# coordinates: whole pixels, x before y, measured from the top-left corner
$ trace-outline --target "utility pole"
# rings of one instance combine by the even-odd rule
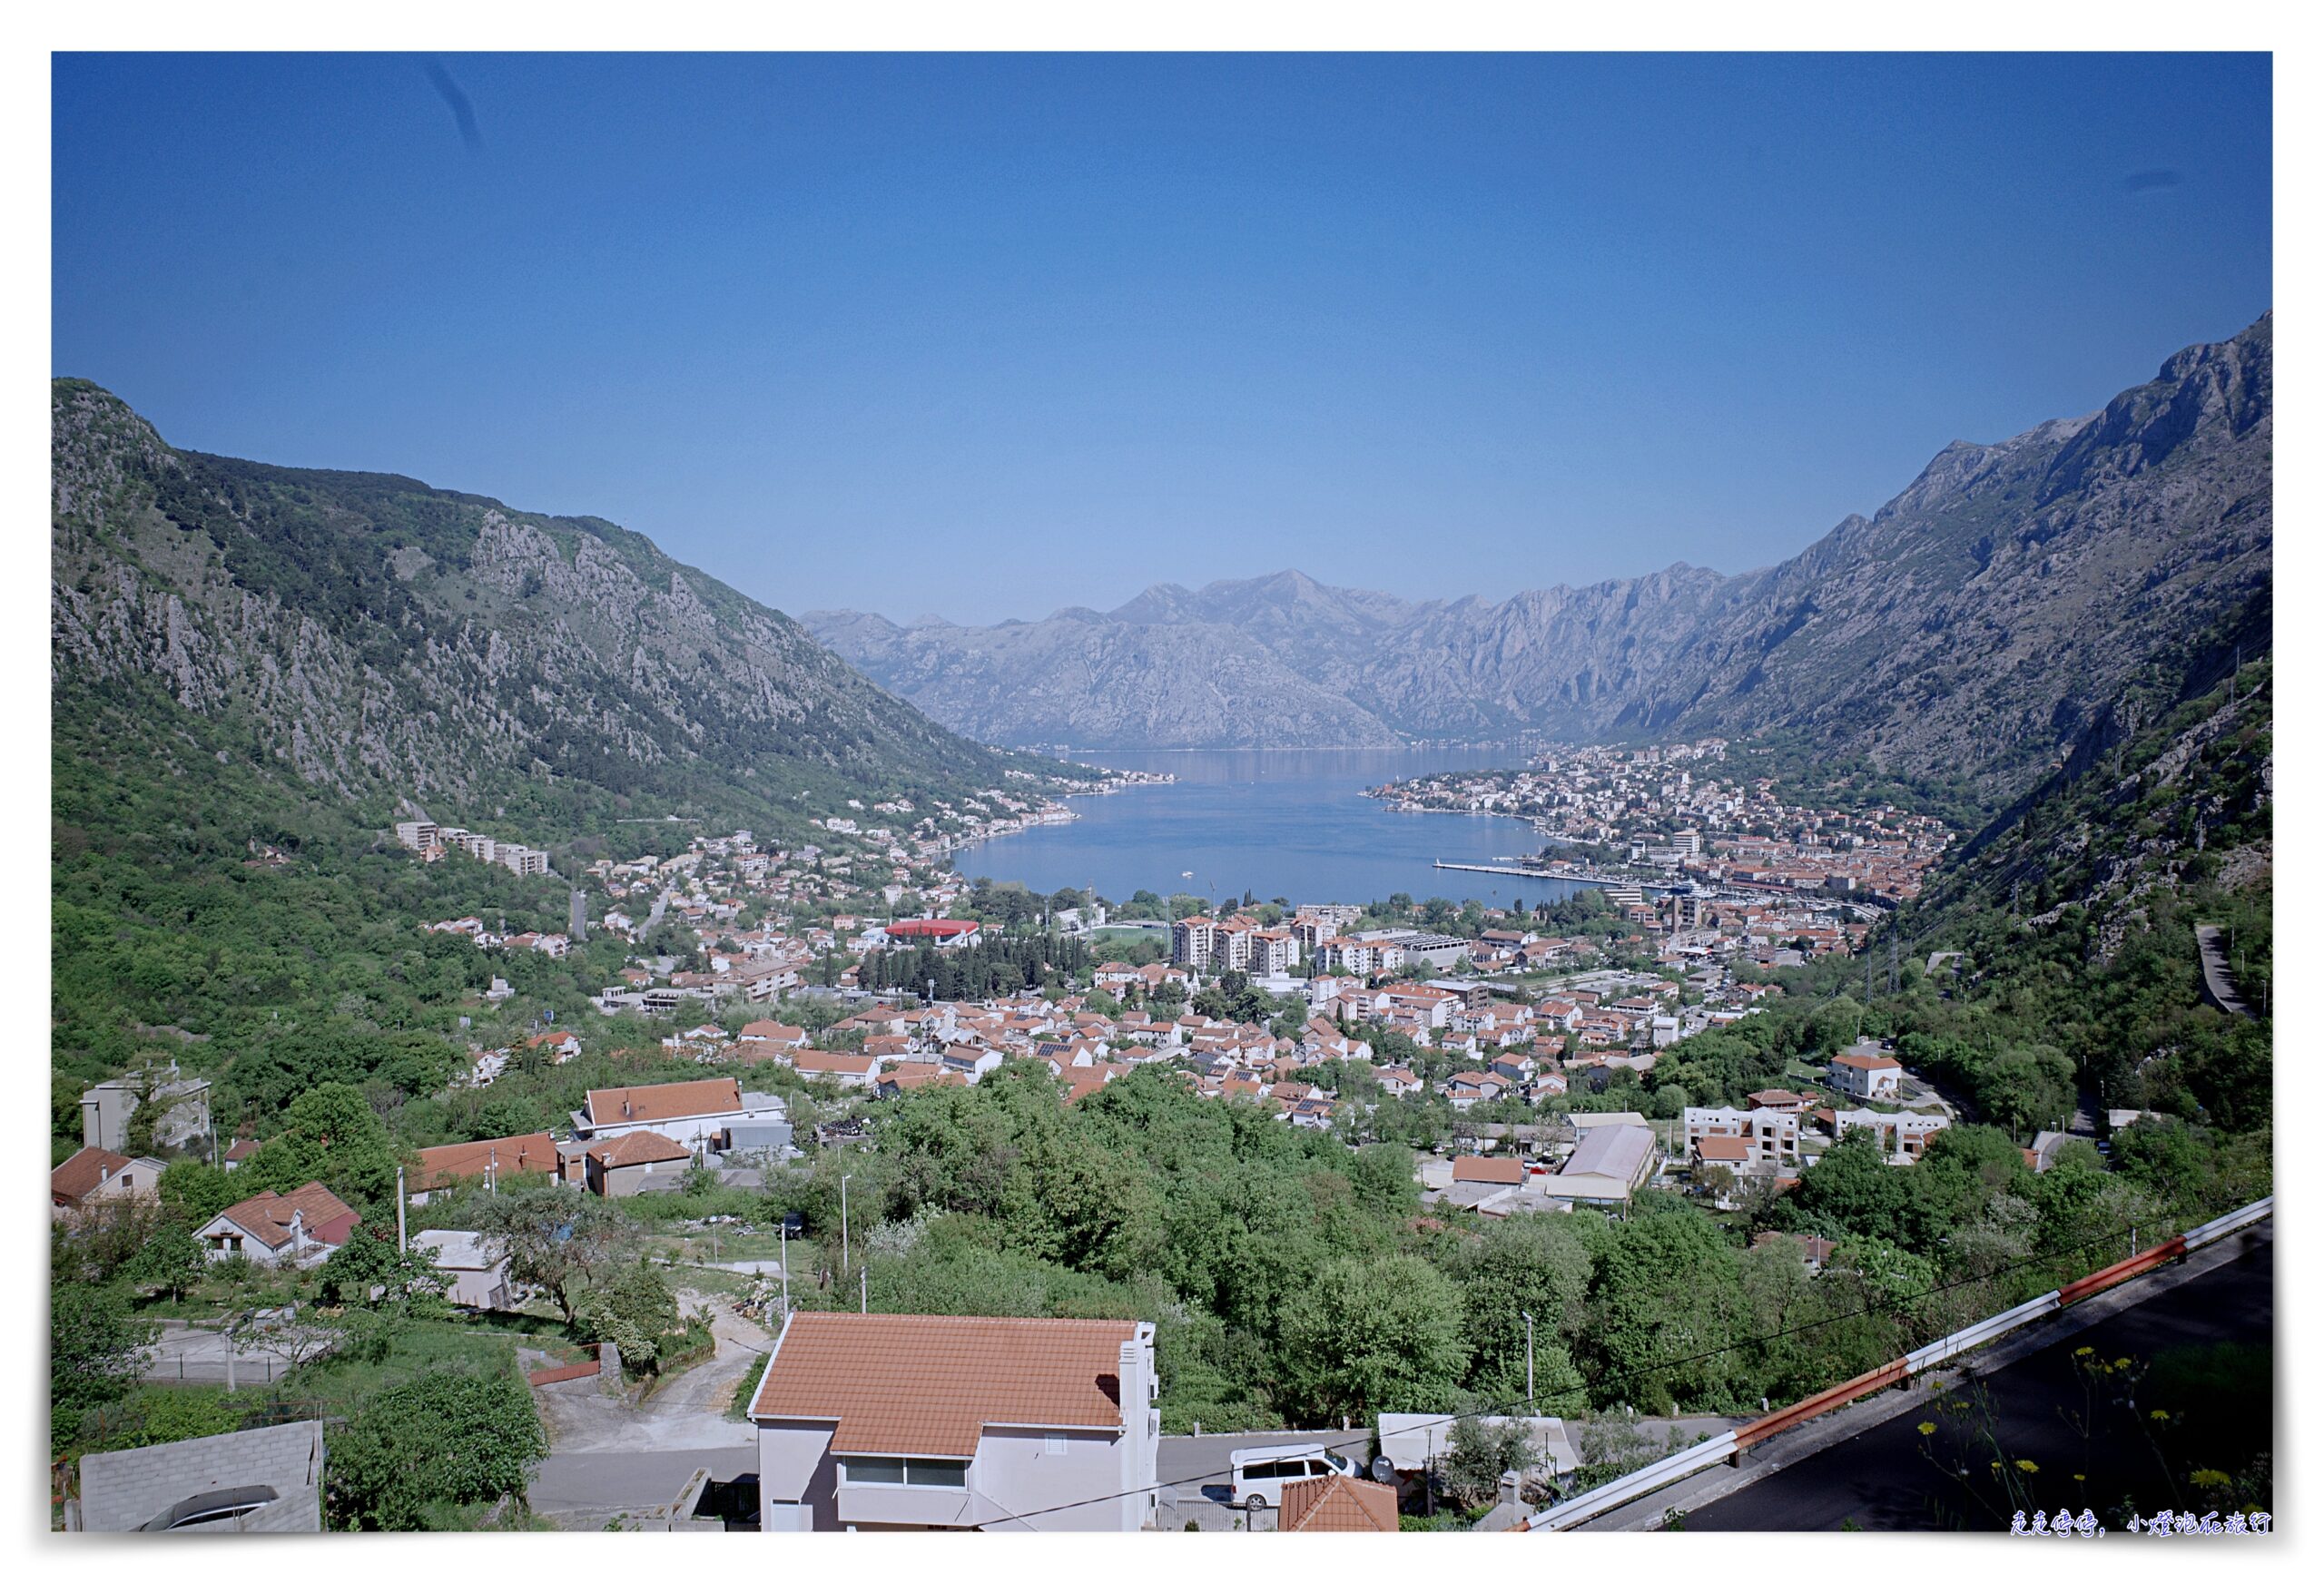
[[[842,1275],[850,1262],[848,1220],[847,1189],[851,1175],[842,1175]]]
[[[781,1248],[781,1273],[783,1313],[786,1321],[791,1312],[788,1280],[787,1248],[788,1222],[787,1218],[779,1224]]]
[[[397,1217],[399,1247],[399,1253],[408,1253],[408,1239],[406,1223],[406,1212],[405,1171],[399,1165],[397,1171]]]
[[[860,1314],[868,1315],[868,1265],[859,1271],[860,1280]]]
[[[1534,1352],[1534,1318],[1529,1312],[1521,1312],[1526,1326],[1527,1404],[1529,1417],[1533,1413],[1535,1407]]]

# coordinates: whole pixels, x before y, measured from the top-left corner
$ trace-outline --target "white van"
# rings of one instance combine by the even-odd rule
[[[1293,1444],[1248,1448],[1232,1453],[1230,1501],[1255,1512],[1272,1505],[1280,1508],[1284,1485],[1334,1474],[1357,1476],[1357,1470],[1350,1460],[1317,1444]]]

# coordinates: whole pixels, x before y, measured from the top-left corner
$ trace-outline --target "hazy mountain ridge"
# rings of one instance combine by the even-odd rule
[[[2042,777],[2102,721],[2121,686],[2165,638],[2267,644],[2271,623],[2271,315],[2230,340],[2186,349],[2094,414],[2049,422],[1993,445],[1951,444],[1873,516],[1851,516],[1786,563],[1735,576],[1682,565],[1641,576],[1487,598],[1420,602],[1324,585],[1296,572],[1190,589],[1159,583],[1109,614],[1078,609],[992,627],[892,623],[851,612],[809,612],[803,620],[866,673],[980,740],[1105,746],[1305,746],[1423,738],[1641,737],[1777,730],[1871,755],[1898,773],[1965,775],[1988,803],[2004,802]]]

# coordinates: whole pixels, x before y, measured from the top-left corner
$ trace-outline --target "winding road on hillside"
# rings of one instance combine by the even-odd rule
[[[2198,925],[2196,929],[2207,998],[2223,1010],[2249,1018],[2254,1015],[2239,995],[2227,959],[2227,949],[2223,932],[2215,925]]]

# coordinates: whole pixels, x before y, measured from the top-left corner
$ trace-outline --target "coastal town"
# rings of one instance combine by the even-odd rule
[[[1772,777],[1739,777],[1728,764],[1728,742],[1715,738],[1665,747],[1559,747],[1544,752],[1522,770],[1449,772],[1393,782],[1369,792],[1403,811],[1502,815],[1528,820],[1546,842],[1537,871],[1555,876],[1590,870],[1574,857],[1651,882],[1721,886],[1739,890],[1825,891],[1895,904],[1913,900],[1951,842],[1952,832],[1941,820],[1880,803],[1851,810],[1787,803]]]

